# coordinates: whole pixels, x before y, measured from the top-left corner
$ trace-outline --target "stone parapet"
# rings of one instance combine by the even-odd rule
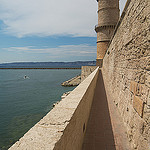
[[[103,59],[96,59],[96,66],[99,66],[101,69],[103,64]]]
[[[110,40],[115,28],[115,26],[102,26],[104,27],[99,26],[95,29],[97,33],[97,42],[110,41]]]
[[[99,0],[98,3],[99,1],[98,5],[98,9],[107,8],[114,8],[119,9],[119,1],[113,0]]]
[[[48,114],[33,127],[17,142],[11,147],[10,146],[9,150],[25,150],[23,149],[32,150],[81,150],[83,141],[83,138],[85,133],[91,107],[91,106],[93,99],[94,91],[96,86],[99,69],[97,66],[97,69],[89,76],[76,88],[65,98],[56,105]]]
[[[82,66],[81,71],[81,82],[87,78],[97,67],[98,66]]]

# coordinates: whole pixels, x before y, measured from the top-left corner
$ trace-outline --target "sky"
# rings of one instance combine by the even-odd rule
[[[0,0],[0,63],[17,62],[46,62],[53,61],[57,62],[64,61],[90,61],[96,60],[96,34],[94,28],[97,23],[97,4],[96,0],[33,0]],[[120,0],[120,13],[123,10],[126,0]]]

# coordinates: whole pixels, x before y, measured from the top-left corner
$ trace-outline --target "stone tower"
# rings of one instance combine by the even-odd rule
[[[108,47],[108,45],[114,30],[119,18],[119,12],[120,14],[119,5],[119,0],[97,0],[98,4],[98,25],[95,26],[95,30],[97,33],[97,54],[96,65],[101,67],[102,65],[103,59],[105,55],[106,51]]]

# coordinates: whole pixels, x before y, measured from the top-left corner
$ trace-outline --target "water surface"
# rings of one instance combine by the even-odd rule
[[[61,87],[61,83],[79,74],[80,74],[80,70],[51,70],[16,70],[10,69],[12,70],[0,70],[0,150],[4,150],[7,149],[15,142],[21,137],[37,122],[48,112],[51,110],[53,103],[60,100],[61,95],[66,91],[70,91],[74,89],[74,87]],[[23,79],[26,74],[29,78]]]

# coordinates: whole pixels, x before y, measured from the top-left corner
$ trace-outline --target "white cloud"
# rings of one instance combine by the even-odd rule
[[[41,53],[48,54],[50,56],[65,56],[63,57],[70,56],[75,56],[73,57],[80,56],[96,56],[96,46],[92,46],[87,44],[82,44],[78,45],[62,45],[54,48],[44,47],[44,46],[41,48],[37,48],[33,46],[21,47],[15,47],[3,48],[4,50],[20,53]]]
[[[0,18],[6,26],[5,25],[4,31],[7,33],[14,35],[18,37],[22,37],[32,35],[46,36],[59,35],[85,36],[90,36],[88,37],[96,36],[96,34],[94,30],[94,26],[97,22],[97,4],[96,0],[0,0]]]
[[[0,0],[0,20],[2,20],[5,25],[3,29],[4,32],[19,37],[29,36],[31,35],[46,36],[61,35],[82,36],[95,37],[96,35],[94,28],[95,24],[97,24],[97,4],[96,0]],[[121,12],[125,4],[126,0],[120,0],[121,8]]]

